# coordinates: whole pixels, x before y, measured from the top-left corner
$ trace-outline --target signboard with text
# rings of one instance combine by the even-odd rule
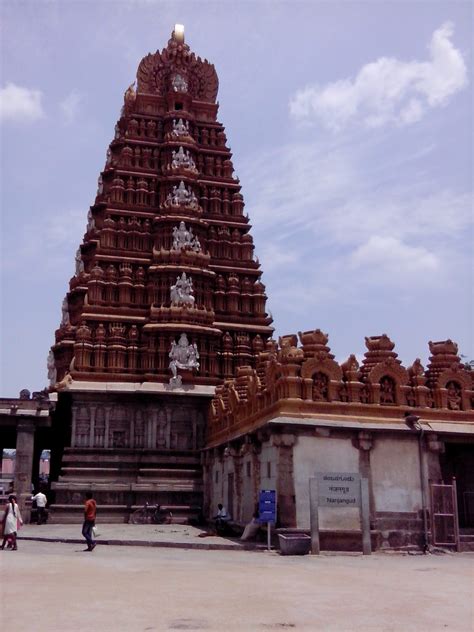
[[[318,480],[318,503],[320,507],[348,508],[352,507],[357,508],[360,506],[360,475],[356,473],[317,473],[316,476]]]
[[[309,479],[310,522],[311,532],[311,550],[313,554],[320,554],[319,523],[319,508],[357,509],[359,513],[362,536],[362,550],[364,555],[371,554],[370,512],[369,503],[369,483],[367,478],[361,478],[359,473],[322,472],[316,473],[315,477]],[[343,512],[334,515],[343,516]]]
[[[276,520],[276,490],[261,490],[259,496],[259,523],[270,523],[275,524]]]

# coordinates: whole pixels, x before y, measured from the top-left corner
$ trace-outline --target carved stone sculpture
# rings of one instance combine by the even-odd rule
[[[190,344],[189,343],[187,336],[184,332],[177,343],[173,340],[169,356],[170,360],[169,367],[172,373],[169,384],[173,386],[181,386],[182,382],[182,378],[178,374],[178,369],[199,370],[199,355],[196,343]]]
[[[172,135],[176,137],[189,136],[190,134],[189,129],[189,125],[188,121],[183,122],[182,117],[177,121],[173,119],[173,126]]]
[[[62,306],[62,313],[61,326],[68,326],[70,323],[69,308],[68,303],[67,296],[63,299]]]
[[[180,251],[184,249],[191,249],[195,252],[201,252],[201,246],[198,238],[194,236],[192,232],[192,228],[187,229],[184,221],[181,221],[179,225],[173,228],[173,241],[172,250]]]
[[[75,275],[76,277],[83,273],[85,268],[84,267],[84,263],[81,256],[81,251],[80,247],[79,247],[76,252],[75,259]]]
[[[50,349],[47,359],[47,365],[49,385],[52,387],[54,386],[57,380],[57,370],[55,364],[54,353]]]
[[[190,154],[189,150],[184,151],[183,147],[181,145],[178,151],[172,151],[172,168],[174,169],[183,168],[191,170],[196,172],[196,166],[194,161]]]
[[[450,381],[446,386],[447,390],[447,402],[449,410],[461,410],[462,399],[460,386],[454,381]]]
[[[172,83],[173,91],[176,92],[186,93],[188,90],[188,86],[187,82],[183,76],[179,74],[175,74],[172,80]]]
[[[182,275],[177,277],[176,283],[172,286],[170,291],[171,303],[174,306],[194,306],[195,300],[193,293],[192,279],[187,277],[184,271]]]
[[[91,210],[89,209],[87,216],[87,232],[89,232],[95,229],[95,221],[92,214]]]
[[[167,206],[186,206],[192,209],[198,209],[198,202],[197,198],[194,193],[191,189],[187,189],[183,181],[182,180],[178,186],[174,186],[172,193],[168,194],[166,201]]]

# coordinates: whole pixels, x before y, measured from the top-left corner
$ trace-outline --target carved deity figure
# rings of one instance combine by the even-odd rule
[[[87,232],[89,232],[95,229],[95,219],[93,218],[92,211],[89,209],[87,216]]]
[[[313,377],[312,396],[313,400],[318,401],[328,401],[328,378],[325,374],[321,372],[316,372]]]
[[[168,205],[179,206],[183,205],[188,207],[194,209],[198,208],[198,201],[196,196],[192,190],[187,188],[182,180],[178,186],[174,186],[172,193],[168,194],[166,201]]]
[[[77,277],[84,272],[84,263],[81,256],[81,251],[80,247],[79,247],[76,252],[75,259],[75,276]]]
[[[135,343],[138,339],[138,330],[136,325],[132,325],[128,333],[128,338],[131,344]]]
[[[68,326],[70,323],[69,308],[68,303],[67,296],[63,299],[62,306],[62,313],[61,326]]]
[[[194,236],[192,232],[192,228],[187,229],[184,221],[181,221],[178,228],[176,225],[173,229],[173,241],[172,250],[176,250],[180,251],[187,248],[191,249],[195,252],[201,252],[201,246],[198,238]]]
[[[181,276],[178,276],[175,284],[171,286],[170,292],[171,304],[175,306],[180,305],[193,307],[195,300],[193,293],[192,279],[187,277],[184,271]]]
[[[187,136],[189,136],[189,123],[190,122],[186,121],[184,123],[182,118],[181,117],[178,121],[174,120],[173,121],[173,126],[172,135],[176,137]]]
[[[99,196],[103,194],[103,180],[101,174],[98,179],[97,196]]]
[[[188,89],[188,85],[186,80],[183,76],[179,74],[175,74],[173,78],[171,84],[172,82],[173,91],[176,92],[186,93]]]
[[[461,390],[459,386],[456,382],[452,381],[447,384],[447,402],[449,410],[461,410],[462,397],[461,396]]]
[[[135,85],[135,80],[127,89],[124,94],[124,103],[125,107],[129,106],[129,105],[133,104],[136,98]]]
[[[54,386],[57,380],[57,370],[55,364],[54,353],[50,349],[47,359],[47,365],[49,385],[52,387]]]
[[[190,154],[189,150],[184,151],[183,147],[181,145],[178,151],[172,151],[172,168],[175,169],[182,167],[189,169],[194,170],[196,169],[194,161]]]
[[[381,379],[380,384],[380,404],[396,404],[395,383],[392,378],[386,376]]]
[[[169,382],[173,386],[180,386],[182,383],[182,378],[178,374],[178,369],[194,369],[199,370],[199,355],[196,343],[189,344],[188,339],[185,333],[182,333],[177,344],[174,340],[169,354],[170,362],[169,367],[172,373],[172,377]]]

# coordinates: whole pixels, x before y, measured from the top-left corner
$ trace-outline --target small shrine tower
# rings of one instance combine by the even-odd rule
[[[76,269],[62,307],[62,319],[48,363],[51,387],[59,392],[58,413],[66,419],[70,410],[70,431],[56,488],[56,517],[78,503],[80,494],[91,487],[102,492],[101,504],[114,506],[118,520],[125,519],[131,507],[146,501],[198,507],[200,500],[195,471],[190,485],[178,487],[169,466],[173,451],[180,454],[179,463],[199,461],[199,451],[203,445],[209,400],[218,384],[233,376],[239,366],[256,366],[256,358],[272,333],[271,320],[265,310],[266,297],[238,179],[233,175],[232,154],[227,146],[224,128],[217,120],[218,79],[214,66],[193,54],[184,40],[184,29],[177,24],[165,50],[142,58],[135,81],[125,92],[123,106],[98,184],[97,196],[88,214],[87,232],[76,254]],[[190,501],[172,494],[177,489],[192,491]],[[119,457],[129,464],[118,473],[113,466]],[[170,483],[167,489],[160,468],[166,470]]]

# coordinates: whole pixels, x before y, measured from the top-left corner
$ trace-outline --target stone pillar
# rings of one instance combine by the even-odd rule
[[[259,498],[259,493],[261,486],[261,447],[262,447],[260,442],[256,442],[251,444],[252,446],[251,450],[252,460],[253,492],[253,503],[255,507],[258,504]]]
[[[28,523],[30,519],[30,507],[26,508],[26,501],[31,498],[32,468],[33,462],[35,425],[32,421],[19,421],[17,428],[16,453],[15,480],[14,487],[17,495],[17,499],[24,523]]]
[[[111,408],[110,406],[106,406],[105,411],[105,420],[104,441],[104,448],[108,448],[109,446],[110,424],[110,420]]]
[[[373,527],[375,519],[375,503],[371,473],[370,456],[370,452],[373,446],[373,437],[371,433],[366,431],[359,431],[356,444],[359,450],[359,471],[361,478],[365,478],[368,479],[370,515],[371,527]]]
[[[76,445],[76,436],[77,414],[77,409],[76,405],[72,405],[72,418],[71,439],[71,447],[75,447]]]
[[[134,407],[130,409],[131,414],[130,421],[129,433],[128,442],[128,446],[126,447],[132,448],[136,447],[135,432],[135,418],[137,413],[137,409]]]
[[[277,485],[277,501],[279,521],[281,527],[296,527],[296,510],[294,480],[293,461],[293,449],[296,439],[294,435],[290,434],[282,434],[280,435],[273,435],[272,440],[274,446],[278,448],[279,457],[278,460]]]
[[[442,480],[442,475],[440,461],[440,457],[445,451],[445,444],[435,433],[428,433],[426,436],[427,462],[427,477],[428,481],[438,481]]]
[[[243,454],[240,448],[236,449],[232,448],[231,451],[231,455],[233,459],[234,478],[235,492],[234,502],[235,508],[235,519],[241,522],[242,518],[242,483],[243,485],[242,476],[242,458]]]
[[[90,448],[95,447],[95,422],[96,406],[91,406],[89,407],[90,417],[90,425],[89,446]]]
[[[149,447],[153,449],[156,449],[157,441],[157,434],[158,414],[158,410],[154,409],[152,412],[151,431],[150,441],[150,445]]]

